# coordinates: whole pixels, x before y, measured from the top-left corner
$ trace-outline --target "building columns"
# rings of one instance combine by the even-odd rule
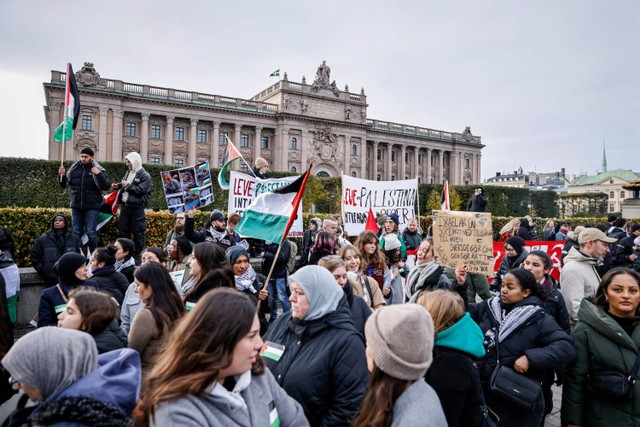
[[[105,107],[99,107],[99,122],[98,143],[97,145],[98,147],[96,155],[98,162],[107,161],[107,117],[109,108]]]
[[[378,157],[379,143],[376,141],[374,141],[373,146],[372,166],[371,169],[371,177],[369,177],[373,180],[377,180],[378,161]]]
[[[454,150],[450,155],[449,173],[450,185],[459,185],[460,167],[460,157],[458,152]]]
[[[165,145],[164,148],[164,164],[169,165],[173,165],[173,154],[172,150],[173,146],[173,140],[174,136],[173,125],[175,117],[173,116],[167,116],[166,119]]]
[[[48,111],[49,113],[48,119],[49,129],[49,159],[56,160],[61,160],[61,153],[60,149],[61,144],[54,142],[55,130],[59,123],[58,121],[60,108],[60,103],[52,103],[49,107]]]
[[[235,124],[234,129],[234,136],[233,143],[235,147],[239,150],[240,149],[241,141],[241,131],[242,125],[240,124]],[[238,171],[240,170],[241,162],[235,162],[231,165],[231,169],[234,170]]]
[[[261,137],[262,127],[256,126],[255,129],[255,136],[253,150],[253,158],[252,162],[254,166],[255,165],[255,161],[259,156],[260,158],[261,144]]]
[[[192,118],[190,121],[191,126],[190,130],[190,134],[188,152],[188,164],[196,164],[196,155],[197,133],[197,127],[198,119]]]
[[[431,167],[432,151],[434,151],[430,148],[426,148],[426,166],[424,169],[425,179],[425,183],[427,184],[431,184]]]
[[[209,164],[211,168],[220,168],[219,161],[219,156],[220,134],[220,121],[213,121],[213,131],[211,143],[211,155]]]
[[[438,166],[438,176],[437,174],[438,180],[437,184],[443,184],[444,182],[444,150],[440,149],[439,151]]]
[[[413,176],[410,178],[417,178],[419,175],[419,162],[420,148],[416,146],[415,148],[414,146],[414,165]],[[424,179],[421,179],[420,182],[424,182]]]
[[[122,160],[123,155],[122,150],[122,130],[124,111],[118,108],[113,110],[113,123],[112,146],[112,157],[111,161],[118,161]]]
[[[150,113],[141,113],[141,125],[140,148],[140,153],[143,163],[149,163],[148,154],[148,145],[149,125],[149,121]]]
[[[365,179],[367,178],[366,174],[367,170],[367,145],[366,136],[361,139],[360,158],[361,162],[360,167],[360,178]]]
[[[386,176],[385,180],[389,181],[391,180],[392,172],[392,166],[393,164],[392,159],[392,155],[393,147],[392,143],[387,143],[387,161]]]
[[[400,177],[397,179],[404,180],[406,176],[406,145],[402,144],[401,146],[401,150],[400,154],[401,158],[399,162],[400,168],[399,166],[399,171]]]

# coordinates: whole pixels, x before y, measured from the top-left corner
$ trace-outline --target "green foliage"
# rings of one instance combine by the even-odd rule
[[[467,205],[463,206],[463,202],[461,197],[459,193],[453,188],[449,188],[450,209],[453,210],[458,211],[462,210],[466,210],[466,206]]]
[[[549,218],[553,218],[557,217],[559,212],[558,207],[558,193],[551,191],[532,191],[531,196],[532,212],[533,216]]]
[[[429,194],[426,205],[426,209],[423,212],[429,215],[435,210],[440,210],[442,205],[442,199],[441,192],[434,189]]]
[[[587,192],[583,193],[573,193],[560,195],[560,214],[564,217],[595,217],[607,215],[608,200],[608,196],[606,193],[594,192]]]

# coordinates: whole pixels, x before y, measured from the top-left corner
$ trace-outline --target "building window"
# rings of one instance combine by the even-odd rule
[[[249,169],[247,164],[243,163],[240,166],[240,170],[243,172],[248,172]]]
[[[297,173],[297,169],[296,166],[292,166],[290,169],[290,172],[295,173]]]
[[[613,203],[609,203],[609,212],[614,212],[615,208],[615,204]]]
[[[207,131],[202,129],[198,131],[198,143],[204,144],[207,143]]]
[[[609,193],[609,197],[610,199],[614,199],[615,195],[614,197],[614,191],[610,191]]]
[[[184,165],[184,159],[181,159],[177,158],[179,159],[174,159],[174,166],[179,167],[183,167]]]
[[[184,128],[182,127],[176,127],[175,130],[175,140],[178,141],[184,141]]]
[[[351,174],[352,177],[357,177],[357,175],[355,171],[354,170]]]
[[[620,199],[624,199],[625,197],[625,192],[626,191],[622,190],[620,192]]]
[[[421,165],[423,160],[423,158],[422,154],[419,154],[418,157],[418,161]]]
[[[249,147],[249,135],[247,134],[241,134],[240,148],[241,147]]]
[[[227,141],[228,133],[226,132],[220,132],[219,141],[219,145],[227,145]]]
[[[297,150],[297,139],[296,137],[292,137],[290,141],[290,149],[293,150]]]
[[[82,118],[82,127],[81,129],[85,131],[91,131],[92,129],[92,116],[90,115],[83,115]]]
[[[409,153],[407,152],[405,152],[405,163],[408,163],[409,161]]]
[[[381,149],[377,149],[377,153],[376,154],[378,162],[380,159],[381,161]]]
[[[379,174],[376,175],[376,180],[379,181],[381,180],[381,175]]]
[[[154,139],[160,139],[161,135],[160,125],[156,124],[152,124],[151,129],[151,138]]]
[[[159,165],[160,163],[160,158],[158,157],[151,157],[150,160],[150,164]]]
[[[395,151],[391,151],[391,161],[394,162],[396,161],[396,153]]]
[[[263,136],[262,138],[261,136],[260,148],[263,149],[268,149],[269,147],[269,138],[265,136]]]
[[[135,137],[136,135],[136,123],[132,122],[127,122],[125,126],[125,135],[128,137]]]
[[[470,159],[465,159],[465,167],[466,169],[470,169]]]
[[[432,155],[430,160],[431,166],[435,166],[435,159]]]
[[[356,144],[352,144],[351,151],[351,156],[357,156],[357,146]]]
[[[391,181],[395,181],[395,175],[392,175],[391,177]]]

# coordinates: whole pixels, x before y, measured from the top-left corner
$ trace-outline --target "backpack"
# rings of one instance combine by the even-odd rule
[[[294,241],[290,240],[289,241],[290,247],[290,251],[289,258],[287,262],[287,270],[289,274],[292,274],[296,269],[296,258],[298,250],[298,246],[297,245]]]

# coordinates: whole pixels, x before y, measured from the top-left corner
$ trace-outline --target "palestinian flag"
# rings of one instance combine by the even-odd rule
[[[77,85],[71,64],[69,64],[67,66],[65,97],[65,120],[54,130],[54,142],[64,142],[72,139],[73,133],[77,126],[80,110],[80,99]]]
[[[228,143],[223,156],[222,163],[223,165],[219,172],[218,177],[218,182],[222,190],[228,190],[230,185],[226,178],[227,167],[228,167],[230,163],[237,159],[242,157],[240,153],[236,148],[227,136],[227,141]]]
[[[241,220],[235,231],[242,236],[282,243],[285,239],[297,215],[298,210],[312,166],[311,164],[305,174],[289,184],[270,192],[260,194],[243,213]]]
[[[448,180],[446,180],[441,195],[441,199],[442,201],[441,206],[441,210],[445,211],[449,211],[450,209],[450,200],[449,195]]]
[[[109,222],[111,218],[117,214],[119,203],[119,198],[120,190],[111,193],[105,196],[105,202],[102,206],[100,211],[98,215],[96,229],[98,231],[105,225]],[[85,228],[81,237],[81,240],[84,246],[88,244],[88,236],[86,233],[86,228]]]

